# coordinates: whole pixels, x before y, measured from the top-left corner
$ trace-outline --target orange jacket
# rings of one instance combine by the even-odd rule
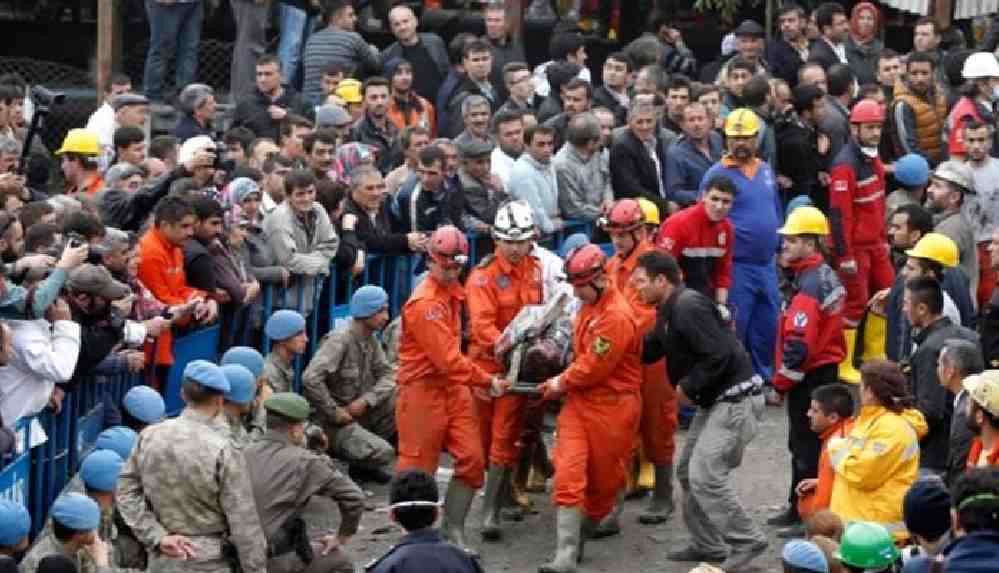
[[[206,293],[187,285],[184,267],[184,257],[182,248],[169,242],[155,226],[140,239],[139,250],[141,260],[138,270],[138,278],[158,300],[169,306],[183,304],[195,299],[206,299]],[[156,364],[165,365],[173,364],[172,345],[172,333],[167,329],[158,339]]]
[[[461,353],[461,319],[462,305],[465,295],[461,284],[442,285],[429,275],[413,292],[402,310],[402,332],[399,354],[398,385],[404,385],[423,380],[428,380],[455,385],[490,387],[492,376]]]
[[[503,369],[494,356],[494,345],[506,327],[525,305],[541,304],[543,294],[541,265],[538,259],[530,255],[526,256],[515,266],[507,259],[498,253],[484,259],[471,273],[466,284],[471,336],[468,352],[469,357],[488,372],[497,373]]]
[[[423,127],[429,130],[431,134],[431,138],[436,138],[437,134],[436,123],[436,117],[434,107],[430,102],[414,93],[410,93],[416,100],[421,109],[419,112],[412,104],[404,110],[394,98],[390,97],[386,113],[388,118],[400,131],[406,127],[415,126]]]
[[[655,248],[651,242],[642,242],[634,248],[630,254],[625,258],[618,253],[609,259],[605,266],[605,271],[608,275],[612,284],[623,296],[630,306],[635,309],[639,332],[643,333],[654,325],[656,318],[656,307],[642,303],[635,288],[631,285],[630,280],[632,274],[638,265],[638,258],[645,253]]]
[[[978,463],[981,456],[984,445],[980,437],[974,437],[971,445],[966,466],[969,471],[978,467]],[[993,447],[992,451],[988,453],[986,459],[988,466],[999,466],[999,443]]]
[[[800,497],[798,501],[798,509],[800,517],[805,518],[816,512],[830,507],[833,483],[835,478],[835,474],[829,456],[827,445],[831,438],[845,438],[849,433],[853,424],[852,418],[840,422],[828,428],[820,435],[821,444],[821,452],[819,461],[818,482],[814,490]]]
[[[641,344],[634,312],[626,300],[612,285],[608,285],[595,304],[584,304],[578,313],[574,327],[573,345],[575,358],[570,366],[559,377],[561,387],[568,393],[582,393],[600,388],[607,389],[617,393],[627,393],[638,392],[642,383]]]

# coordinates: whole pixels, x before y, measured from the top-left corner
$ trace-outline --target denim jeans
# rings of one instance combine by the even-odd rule
[[[198,65],[198,56],[203,16],[203,3],[199,0],[169,4],[163,4],[156,0],[144,0],[150,26],[150,44],[144,71],[144,88],[147,97],[154,101],[163,101],[165,76],[169,61],[176,56],[174,87],[178,90],[195,81]]]
[[[306,12],[283,2],[279,5],[280,31],[280,38],[277,53],[281,63],[283,82],[299,90],[301,81],[300,66],[305,43],[311,33],[315,18],[310,16]]]

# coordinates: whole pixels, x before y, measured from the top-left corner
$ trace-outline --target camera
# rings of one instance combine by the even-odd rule
[[[40,85],[32,86],[30,93],[33,103],[40,108],[47,108],[53,105],[59,105],[64,103],[66,95],[62,92],[57,92]]]
[[[227,150],[226,144],[221,140],[216,140],[214,149],[212,151],[214,152],[215,156],[213,167],[216,170],[230,173],[236,168],[236,163],[234,160],[226,158]]]
[[[100,265],[103,261],[102,257],[110,251],[103,243],[90,244],[86,263]],[[67,238],[68,247],[77,248],[89,243],[85,237],[77,233],[68,233]]]

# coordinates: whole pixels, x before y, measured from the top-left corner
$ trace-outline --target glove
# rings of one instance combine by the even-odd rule
[[[722,303],[717,303],[717,308],[723,322],[727,323],[731,322],[732,318],[732,314],[727,305]]]

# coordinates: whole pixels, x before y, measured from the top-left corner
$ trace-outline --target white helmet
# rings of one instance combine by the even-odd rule
[[[523,241],[533,239],[535,235],[534,219],[532,210],[526,201],[510,201],[500,206],[497,212],[493,228],[493,238],[512,241]]]
[[[962,76],[966,79],[990,78],[994,77],[999,78],[999,62],[997,62],[995,55],[989,52],[974,52],[965,61],[962,72]]]

